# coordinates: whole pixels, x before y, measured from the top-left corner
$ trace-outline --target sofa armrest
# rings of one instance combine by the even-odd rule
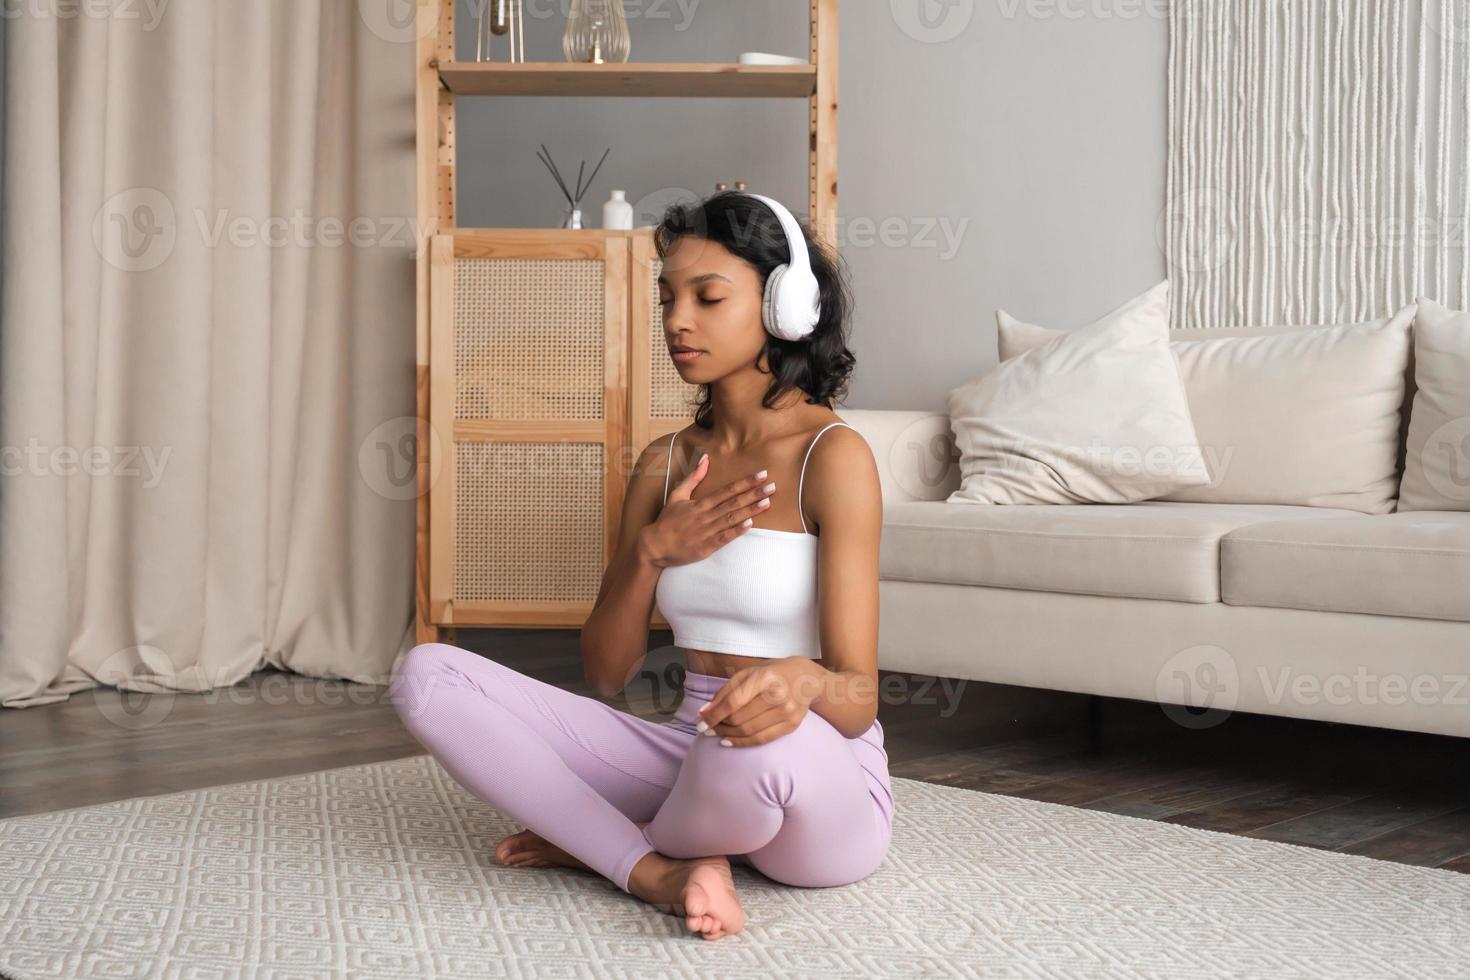
[[[843,409],[838,414],[864,437],[873,453],[878,467],[885,503],[919,500],[944,500],[960,483],[955,445],[947,414],[929,411]]]

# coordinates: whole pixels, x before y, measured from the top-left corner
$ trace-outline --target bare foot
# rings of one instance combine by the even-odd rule
[[[744,916],[734,884],[729,860],[724,855],[677,861],[654,852],[641,859],[629,883],[631,892],[667,914],[685,919],[686,927],[708,941],[743,930]],[[496,847],[495,856],[504,864],[515,867],[541,867],[558,866],[591,871],[584,863],[529,829],[506,836]],[[642,829],[649,821],[635,822]]]
[[[581,861],[532,831],[528,829],[507,836],[496,845],[495,856],[503,864],[514,867],[530,867],[535,868],[557,866],[588,871],[593,870]],[[635,822],[641,829],[650,821]]]
[[[556,866],[585,870],[590,870],[586,865],[529,829],[509,835],[500,841],[495,850],[495,857],[503,864],[514,867],[538,868]]]
[[[631,892],[665,913],[684,918],[687,929],[710,941],[743,930],[744,914],[735,887],[729,861],[724,855],[682,860],[671,859],[654,852],[641,860],[629,882]]]

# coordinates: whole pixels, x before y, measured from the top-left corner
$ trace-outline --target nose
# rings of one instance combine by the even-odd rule
[[[671,344],[682,334],[686,332],[693,326],[692,311],[694,304],[683,300],[676,295],[669,304],[663,308],[663,323]]]

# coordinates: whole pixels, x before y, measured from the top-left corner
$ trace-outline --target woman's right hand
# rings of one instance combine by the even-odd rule
[[[668,498],[657,518],[640,530],[641,553],[658,568],[699,561],[751,527],[754,516],[768,509],[775,483],[765,483],[767,474],[764,470],[728,484],[696,501],[691,499],[692,490],[701,482],[708,471],[708,454],[705,454],[693,470],[670,491]]]

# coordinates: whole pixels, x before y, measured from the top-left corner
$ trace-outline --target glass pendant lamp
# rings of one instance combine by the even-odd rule
[[[572,0],[563,41],[564,54],[568,62],[596,63],[626,62],[629,56],[630,40],[623,0]]]

